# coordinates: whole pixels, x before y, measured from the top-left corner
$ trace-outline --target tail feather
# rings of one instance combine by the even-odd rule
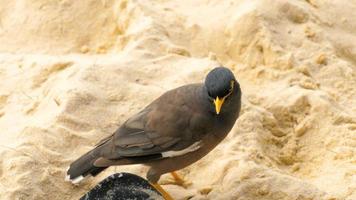
[[[66,181],[70,181],[75,184],[77,184],[78,183],[88,175],[95,176],[107,168],[108,167],[98,167],[94,166],[94,162],[100,157],[101,148],[104,146],[99,146],[94,149],[88,152],[72,163],[67,171],[66,176]]]

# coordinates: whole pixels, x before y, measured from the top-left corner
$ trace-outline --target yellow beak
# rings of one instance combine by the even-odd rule
[[[214,101],[216,112],[218,115],[220,113],[222,105],[223,105],[225,98],[219,99],[219,97],[216,97],[216,99]]]

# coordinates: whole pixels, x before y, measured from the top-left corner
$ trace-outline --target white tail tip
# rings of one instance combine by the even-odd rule
[[[73,184],[77,184],[83,180],[84,178],[82,175],[77,177],[73,179],[71,179],[69,174],[68,173],[69,166],[67,170],[66,169],[66,174],[65,181],[70,182]]]

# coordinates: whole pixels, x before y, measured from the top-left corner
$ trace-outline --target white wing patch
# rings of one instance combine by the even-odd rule
[[[197,150],[202,146],[201,143],[201,141],[197,141],[199,142],[196,142],[190,146],[182,150],[176,151],[168,151],[161,153],[163,158],[168,157],[174,157],[183,155]]]

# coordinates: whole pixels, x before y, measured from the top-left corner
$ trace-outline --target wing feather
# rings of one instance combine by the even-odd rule
[[[140,112],[130,118],[114,133],[111,140],[112,146],[107,151],[103,153],[103,158],[113,160],[122,158],[133,159],[142,159],[142,157],[158,156],[162,157],[162,154],[170,156],[175,156],[184,154],[199,149],[200,145],[192,145],[199,142],[201,138],[193,138],[191,130],[191,119],[199,115],[194,113],[187,105],[186,101],[193,102],[184,98],[177,98],[180,96],[186,96],[185,90],[181,90],[171,91],[171,94],[167,93],[155,101],[153,102]],[[192,94],[187,96],[194,97]]]

